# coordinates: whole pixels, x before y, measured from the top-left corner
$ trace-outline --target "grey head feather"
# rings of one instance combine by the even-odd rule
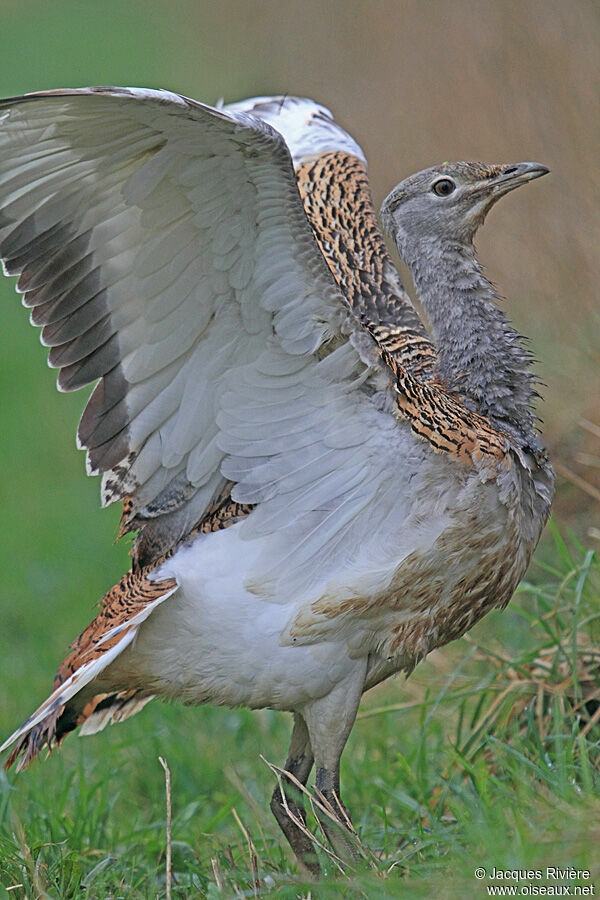
[[[530,370],[531,353],[524,345],[524,338],[518,334],[496,304],[500,298],[483,273],[483,269],[476,257],[473,243],[476,232],[497,200],[517,187],[548,172],[545,166],[530,162],[506,165],[460,162],[427,169],[402,181],[384,201],[381,214],[383,224],[395,240],[400,254],[411,270],[417,291],[429,320],[439,356],[438,372],[450,389],[461,395],[474,410],[489,417],[501,427],[525,441],[533,440],[535,423],[532,403],[536,394],[534,376]]]

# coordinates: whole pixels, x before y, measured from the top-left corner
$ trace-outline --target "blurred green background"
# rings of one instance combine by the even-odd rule
[[[362,145],[368,158],[375,201],[378,206],[392,186],[411,172],[445,160],[480,159],[491,162],[537,160],[551,167],[552,175],[499,205],[479,237],[480,254],[517,328],[531,337],[546,400],[540,407],[546,441],[560,472],[555,517],[593,547],[600,537],[600,268],[599,169],[600,117],[600,7],[597,0],[386,2],[351,0],[224,0],[220,2],[113,0],[98,2],[3,0],[0,6],[0,94],[7,96],[46,88],[109,84],[168,88],[208,102],[281,92],[309,96],[325,104]],[[99,482],[84,477],[84,457],[74,448],[74,433],[85,396],[57,394],[41,348],[8,279],[0,283],[0,404],[1,416],[0,545],[2,549],[0,735],[9,732],[44,696],[66,645],[92,617],[97,600],[120,577],[128,562],[126,545],[113,546],[118,510],[98,510]],[[246,714],[156,708],[119,729],[153,743],[147,759],[155,760],[160,734],[217,727],[239,744]],[[272,734],[271,759],[284,755],[285,725],[265,713],[245,749],[255,758],[266,732]],[[86,754],[97,760],[121,739],[111,730],[85,743]],[[33,776],[40,788],[66,765],[55,759]]]

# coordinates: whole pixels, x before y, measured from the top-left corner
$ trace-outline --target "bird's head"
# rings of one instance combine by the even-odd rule
[[[383,226],[395,239],[400,253],[406,262],[425,240],[450,241],[469,245],[489,210],[498,199],[519,186],[548,173],[548,169],[539,163],[528,162],[506,165],[489,165],[481,163],[457,162],[429,168],[407,178],[394,188],[383,203],[381,214]]]

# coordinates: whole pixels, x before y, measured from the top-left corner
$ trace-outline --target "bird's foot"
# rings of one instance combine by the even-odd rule
[[[352,824],[349,812],[339,798],[336,792],[332,790],[321,791],[315,788],[315,793],[318,804],[315,811],[320,825],[335,855],[347,866],[354,867],[361,862],[369,858],[369,854],[360,839]]]
[[[312,877],[318,877],[322,874],[318,860],[313,836],[306,826],[306,816],[304,808],[292,798],[278,785],[272,796],[270,807],[291,848],[296,856],[301,868]]]

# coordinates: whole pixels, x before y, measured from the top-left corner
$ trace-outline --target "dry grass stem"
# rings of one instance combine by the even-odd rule
[[[211,858],[211,864],[216,885],[219,891],[223,891],[223,879],[218,860],[215,858]]]
[[[581,452],[577,453],[575,457],[576,461],[582,465],[595,468],[600,468],[600,456],[588,453]]]
[[[330,817],[329,812],[294,775],[286,770],[271,763],[261,755],[260,757],[271,770],[275,776],[277,780],[283,806],[289,818],[309,839],[314,845],[324,852],[342,874],[344,873],[343,860],[334,853],[307,828],[303,820],[296,815],[289,806],[283,783],[283,777],[287,778],[300,791],[309,799],[313,813],[315,805]],[[318,818],[315,813],[315,817],[318,823]],[[334,815],[334,821],[338,821]]]
[[[600,502],[600,490],[577,474],[560,462],[555,462],[554,467],[557,473],[561,475],[567,480],[596,500]]]
[[[580,418],[579,423],[580,427],[587,431],[594,436],[600,438],[600,426],[584,418]]]
[[[250,863],[251,867],[253,882],[253,888],[255,896],[258,897],[259,893],[260,884],[258,876],[258,857],[256,849],[248,831],[242,822],[235,808],[232,808],[232,812],[235,819],[247,842]]]
[[[354,839],[357,849],[364,859],[368,859],[373,863],[373,856],[363,844],[343,807],[339,804],[343,817],[342,820],[330,802],[316,788],[314,794],[291,773],[285,769],[269,762],[261,754],[261,758],[276,776],[283,806],[289,818],[311,841],[314,845],[323,851],[341,873],[345,874],[347,864],[324,843],[327,838],[316,810],[318,810],[332,821],[335,825],[342,826],[348,830]],[[283,785],[284,778],[296,787],[308,799],[313,814],[323,837],[322,842],[308,829],[303,821],[290,809]],[[339,799],[336,794],[336,799],[339,803]]]
[[[271,848],[272,842],[268,841],[265,835],[264,824],[270,836],[279,839],[280,833],[274,819],[267,815],[265,808],[258,803],[233,767],[227,767],[222,770],[226,778],[234,787],[238,793],[242,796],[253,815],[255,824],[259,834],[264,851],[263,856],[268,859],[270,864],[275,868],[276,867]],[[261,860],[264,869],[264,864]]]
[[[239,897],[243,897],[244,896],[239,886],[235,875],[236,867],[233,855],[232,847],[229,843],[227,846],[227,851],[228,859],[232,874],[231,879],[232,877],[233,886],[235,895]]]
[[[159,756],[159,761],[164,770],[165,774],[166,810],[166,894],[167,900],[171,900],[172,866],[172,854],[171,831],[172,812],[171,801],[171,772],[165,759]]]

